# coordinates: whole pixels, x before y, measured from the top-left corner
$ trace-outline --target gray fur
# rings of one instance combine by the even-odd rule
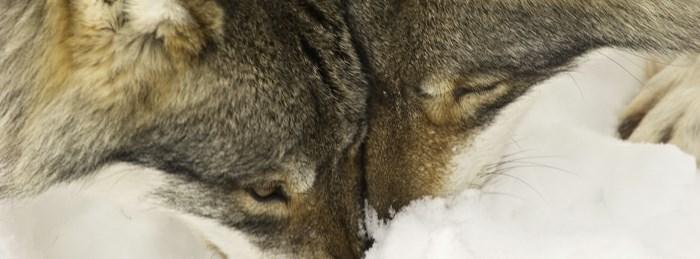
[[[130,60],[139,61],[143,79],[161,72],[168,81],[168,98],[160,98],[147,80],[126,80],[122,99],[110,99],[110,105],[96,104],[82,92],[69,87],[51,100],[41,100],[36,79],[46,65],[36,61],[53,49],[48,38],[47,2],[38,0],[0,0],[0,158],[0,191],[5,198],[36,193],[57,183],[79,179],[104,166],[116,162],[128,162],[165,171],[173,177],[169,186],[157,194],[173,208],[213,219],[253,236],[261,248],[294,255],[299,258],[359,258],[366,240],[358,231],[365,197],[384,214],[420,196],[439,193],[439,186],[424,187],[426,182],[404,165],[443,157],[429,150],[444,150],[449,146],[426,147],[416,132],[436,125],[426,124],[421,104],[431,101],[425,80],[446,73],[467,80],[488,77],[508,83],[508,93],[476,109],[474,117],[460,118],[447,128],[438,128],[445,142],[474,135],[503,108],[535,84],[568,67],[576,57],[598,47],[611,46],[658,51],[700,51],[700,1],[613,0],[595,1],[543,0],[325,1],[300,0],[296,1],[214,1],[223,12],[221,33],[205,32],[205,45],[187,62],[188,69],[176,74],[168,64],[158,65],[164,42],[154,32],[136,40],[143,46]],[[292,177],[310,171],[315,185],[303,193],[289,193],[288,207],[264,204],[254,206],[240,200],[249,198],[250,187],[276,177]],[[128,18],[113,28],[117,32],[130,22]],[[71,49],[79,57],[92,49]],[[439,167],[425,177],[438,179]],[[129,47],[124,47],[120,58],[129,58]],[[82,84],[80,76],[67,83]]]

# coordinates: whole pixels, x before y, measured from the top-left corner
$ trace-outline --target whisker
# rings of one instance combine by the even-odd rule
[[[535,151],[532,149],[521,149],[521,150],[511,153],[502,155],[501,158],[502,159],[513,157],[518,155],[523,154],[525,153]]]
[[[508,171],[523,168],[534,168],[545,169],[549,169],[555,172],[562,173],[563,173],[567,175],[579,177],[579,175],[563,169],[545,165],[540,165],[536,164],[530,165],[525,164],[527,165],[517,165],[506,167],[498,168],[505,171]]]
[[[500,160],[499,162],[490,164],[485,166],[484,168],[486,169],[490,169],[508,164],[521,163],[531,164],[538,165],[543,165],[545,164],[535,163],[537,162],[527,161],[528,160],[540,159],[551,158],[560,158],[562,157],[554,156],[532,156],[530,157],[524,157],[507,160]]]
[[[539,196],[543,201],[547,201],[546,200],[542,194],[542,193],[535,189],[533,185],[530,184],[524,180],[520,178],[506,173],[500,172],[494,172],[489,174],[495,177],[496,176],[502,176],[510,178],[526,186]]]
[[[526,200],[522,198],[510,193],[502,192],[481,192],[480,195],[481,193],[480,199],[487,195],[497,196],[501,196],[511,198],[515,200],[521,201],[525,201]]]
[[[533,149],[522,149],[515,152],[510,153],[502,155],[501,158],[503,159],[526,153],[536,151]],[[550,155],[544,156],[538,156],[522,157],[524,158],[528,158],[532,157],[539,158],[565,158],[562,156],[554,155]]]
[[[509,138],[511,139],[512,144],[516,146],[518,149],[522,149],[522,147],[521,147],[519,142],[513,137]]]
[[[644,84],[643,80],[642,80],[635,75],[629,70],[624,66],[616,60],[612,58],[606,54],[602,52],[599,53],[604,56],[608,59],[614,63],[628,74],[641,84]]]
[[[678,63],[674,61],[679,58],[679,56],[668,57],[668,58],[673,60],[673,61],[663,62],[658,59],[643,56],[633,52],[629,52],[630,55],[643,59],[648,62],[656,64],[659,64],[670,67],[683,68],[691,67],[694,65],[692,64],[683,65],[681,64],[676,64]],[[664,56],[666,55],[661,55]]]
[[[580,95],[581,99],[585,100],[585,97],[582,89],[581,86],[575,78],[571,73],[572,72],[567,72],[566,74],[574,83]]]
[[[579,175],[569,170],[568,170],[550,165],[535,162],[529,161],[512,161],[514,162],[510,162],[510,164],[523,166],[524,167],[523,165],[527,166],[543,168],[551,169],[560,172],[575,176],[579,176]]]

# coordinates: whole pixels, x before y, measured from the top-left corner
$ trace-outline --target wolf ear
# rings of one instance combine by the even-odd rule
[[[74,52],[73,58],[88,60],[77,60],[78,63],[91,63],[96,62],[95,58],[103,59],[118,53],[122,63],[137,62],[145,60],[157,60],[164,58],[173,61],[187,62],[193,56],[200,52],[208,41],[220,33],[222,21],[222,12],[212,0],[68,0],[67,12],[70,22],[67,42]],[[156,55],[165,55],[160,57]]]
[[[126,100],[127,95],[134,95],[147,91],[149,96],[157,96],[150,93],[156,90],[167,93],[167,88],[158,88],[153,86],[170,84],[169,80],[196,64],[200,54],[207,44],[217,41],[221,33],[223,21],[223,12],[214,0],[48,0],[47,5],[46,30],[48,35],[46,45],[46,50],[38,63],[44,64],[36,84],[38,89],[37,107],[43,107],[71,89],[96,99],[96,103],[110,104],[109,100]],[[122,98],[115,99],[115,92]]]
[[[132,107],[150,109],[163,103],[166,94],[172,92],[172,85],[176,85],[178,76],[183,75],[200,60],[202,49],[218,40],[222,32],[223,12],[215,0],[48,0],[45,21],[45,48],[36,63],[43,66],[35,80],[37,99],[32,109],[33,113],[38,113],[62,100],[69,103],[77,95],[84,99],[101,105],[101,109],[115,111]],[[119,104],[118,108],[112,107]]]

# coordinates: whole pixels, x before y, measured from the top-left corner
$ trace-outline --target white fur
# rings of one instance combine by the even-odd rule
[[[167,175],[161,171],[125,164],[115,164],[95,172],[95,178],[55,187],[35,199],[0,203],[0,215],[4,220],[0,222],[0,258],[5,255],[13,255],[9,258],[35,259],[50,258],[55,259],[98,258],[119,258],[120,254],[127,255],[131,258],[152,258],[187,259],[193,256],[206,256],[206,258],[218,258],[214,250],[210,250],[207,245],[213,245],[230,259],[253,259],[262,258],[261,253],[242,233],[223,226],[211,220],[189,215],[163,207],[150,195],[167,181]],[[132,246],[121,244],[120,237],[138,235],[135,239],[121,242],[135,242]],[[125,248],[117,249],[110,246],[125,246],[136,251],[119,252]],[[190,253],[172,257],[175,251]],[[81,247],[95,242],[97,249],[92,246]],[[80,222],[70,223],[77,219],[84,219]],[[143,241],[151,242],[144,246]],[[157,247],[148,249],[148,245]]]
[[[144,32],[152,32],[161,24],[165,22],[169,22],[180,25],[188,23],[192,19],[187,9],[181,5],[175,0],[128,0],[126,9],[132,22],[132,27],[138,29]]]
[[[470,191],[454,197],[418,201],[403,210],[385,227],[371,231],[376,241],[365,259],[457,259],[472,258],[549,259],[700,258],[700,198],[700,183],[692,159],[671,146],[636,144],[621,141],[615,137],[617,114],[638,90],[643,64],[634,56],[606,50],[605,55],[590,55],[582,66],[539,87],[535,102],[516,130],[517,143],[507,149],[514,159],[543,166],[511,167],[506,173],[511,175],[486,186],[486,191]]]
[[[647,84],[642,88],[642,92],[636,97],[623,113],[623,117],[633,116],[637,114],[647,114],[629,138],[632,142],[648,142],[655,143],[663,140],[666,135],[671,132],[669,143],[674,144],[696,157],[700,157],[700,116],[697,111],[700,110],[700,56],[696,55],[679,57],[672,63],[660,68],[659,72],[653,75]]]
[[[145,209],[156,209],[164,211],[178,218],[187,224],[195,233],[214,245],[231,259],[252,259],[261,257],[261,252],[254,247],[243,233],[221,225],[212,220],[203,218],[173,210],[160,207],[157,202],[146,198],[166,181],[165,173],[156,170],[124,165],[115,165],[99,173],[95,183],[91,184],[91,188],[85,190],[87,194],[98,195],[106,200],[110,200],[132,206],[137,204]],[[132,172],[118,169],[124,167],[131,167]],[[108,181],[111,179],[119,179],[118,182]]]
[[[450,172],[452,172],[447,181],[448,185],[445,188],[445,194],[451,194],[458,193],[470,188],[477,188],[484,184],[485,177],[479,175],[489,166],[500,161],[506,146],[511,143],[514,130],[519,121],[528,110],[532,103],[533,97],[526,95],[521,97],[515,102],[504,108],[490,125],[485,129],[477,134],[475,138],[471,139],[464,139],[465,143],[455,148],[453,157],[450,163]]]
[[[216,246],[218,249],[230,259],[255,259],[262,258],[262,252],[252,245],[245,235],[242,233],[233,229],[225,227],[212,220],[173,211],[173,214],[176,215],[186,223],[204,239]]]
[[[125,13],[129,19],[131,28],[138,33],[152,33],[161,25],[168,22],[178,25],[182,25],[191,22],[192,18],[189,13],[190,12],[176,0],[124,0],[116,1],[112,4],[108,4],[103,1],[87,0],[82,0],[75,3],[77,9],[82,11],[83,15],[82,20],[87,24],[103,28],[112,28],[119,15]]]

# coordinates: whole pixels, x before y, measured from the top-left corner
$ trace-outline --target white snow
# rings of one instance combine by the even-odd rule
[[[560,76],[539,87],[534,96],[538,100],[515,134],[502,177],[482,191],[469,190],[453,197],[422,200],[399,212],[393,221],[383,225],[377,224],[370,230],[377,241],[367,255],[368,259],[419,258],[441,259],[580,258],[700,258],[700,188],[694,159],[671,146],[625,143],[615,137],[617,115],[638,90],[643,68],[641,59],[615,51],[607,51],[581,60],[583,65],[575,71]],[[177,220],[160,212],[134,209],[122,204],[110,204],[98,197],[84,196],[75,190],[56,190],[31,201],[17,204],[4,203],[0,209],[0,259],[105,259],[118,258],[147,259],[212,258],[205,244]]]

